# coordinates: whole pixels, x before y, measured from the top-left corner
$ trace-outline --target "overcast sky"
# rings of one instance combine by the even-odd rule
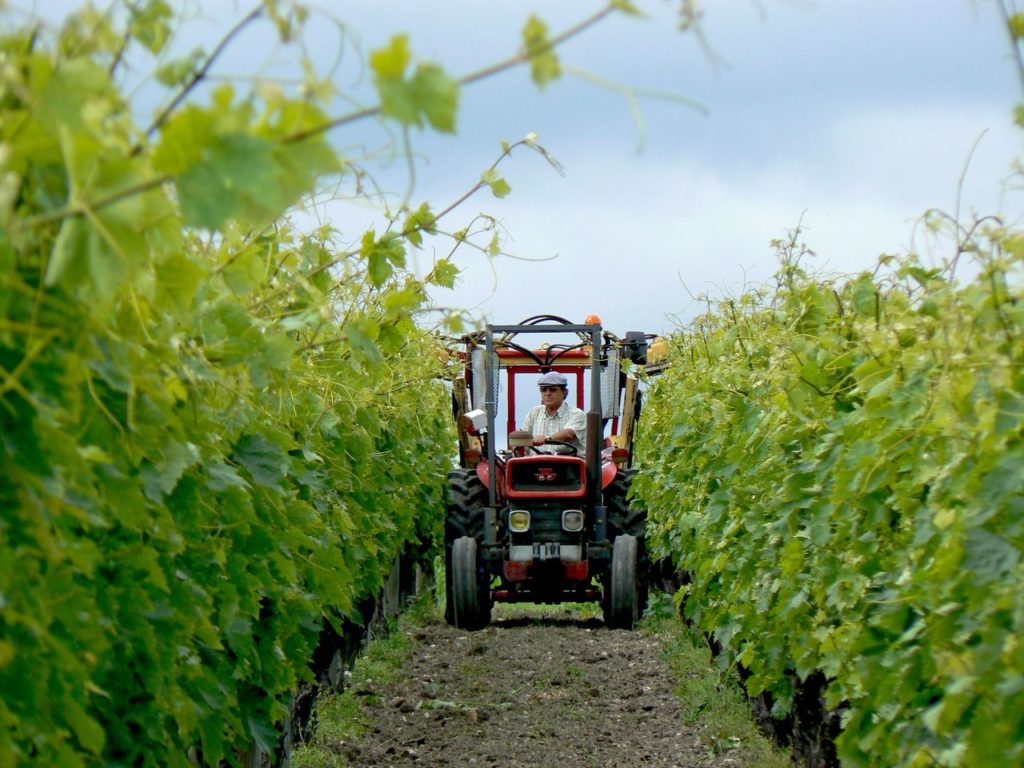
[[[651,21],[615,17],[567,44],[561,52],[562,64],[627,84],[679,94],[703,105],[707,114],[672,102],[644,100],[645,131],[640,131],[623,96],[570,75],[538,92],[525,69],[513,70],[464,90],[457,138],[413,137],[423,155],[413,199],[443,204],[457,197],[495,157],[500,139],[516,140],[532,130],[566,169],[562,178],[534,153],[519,150],[503,169],[514,191],[503,201],[486,194],[466,204],[463,220],[482,210],[499,216],[508,234],[507,251],[526,258],[558,257],[552,262],[534,263],[499,258],[491,268],[480,254],[462,254],[466,272],[455,296],[438,296],[440,303],[480,307],[494,323],[512,322],[533,314],[554,313],[576,321],[596,311],[611,331],[663,331],[697,311],[691,294],[732,292],[770,277],[777,263],[770,243],[802,220],[807,244],[819,254],[810,267],[849,273],[872,268],[879,253],[914,250],[939,261],[948,251],[931,252],[915,223],[927,208],[956,209],[958,186],[973,145],[980,139],[964,178],[961,212],[1003,213],[1014,221],[1021,213],[1020,198],[1003,192],[1022,139],[1010,116],[1021,92],[996,10],[988,0],[832,0],[817,2],[723,0],[707,3],[703,34],[722,62],[715,65],[692,34],[679,34],[671,21],[678,3],[645,2]],[[382,45],[394,30],[409,30],[414,54],[462,75],[516,50],[523,21],[538,4],[514,0],[481,14],[480,3],[367,0],[346,3],[343,13],[370,49]],[[554,32],[600,6],[596,3],[566,2],[539,10]],[[350,210],[333,213],[341,223],[359,221]]]
[[[927,249],[916,222],[928,207],[955,211],[958,185],[973,145],[979,141],[964,178],[960,212],[1002,213],[1013,222],[1021,215],[1021,197],[1003,191],[1021,144],[1010,114],[1021,93],[997,11],[990,0],[707,0],[702,32],[721,63],[715,64],[693,34],[679,33],[672,21],[678,2],[639,0],[650,20],[612,17],[560,49],[563,66],[629,85],[673,93],[701,104],[707,113],[671,101],[643,100],[643,131],[622,94],[569,74],[538,92],[524,67],[503,73],[463,90],[456,137],[412,132],[418,159],[413,204],[426,200],[441,209],[471,186],[498,154],[501,139],[514,141],[531,132],[564,165],[565,176],[558,175],[536,154],[520,149],[502,167],[513,193],[501,201],[485,192],[467,203],[446,225],[454,231],[482,210],[498,217],[507,235],[506,250],[524,259],[555,259],[538,263],[464,252],[459,263],[466,268],[457,292],[436,296],[442,305],[478,308],[493,322],[510,323],[538,313],[560,314],[576,322],[597,312],[611,331],[667,331],[696,312],[694,293],[720,295],[769,278],[777,265],[770,241],[803,221],[805,242],[819,255],[808,265],[827,271],[853,272],[872,268],[879,253]],[[554,33],[595,11],[600,3],[457,0],[348,0],[319,4],[347,23],[366,51],[382,46],[394,32],[408,31],[413,54],[460,76],[516,52],[523,23],[535,8]],[[255,28],[241,37],[218,68],[223,75],[249,74],[268,46],[266,29]],[[207,46],[250,6],[225,0],[199,4],[209,26],[195,32],[195,43]],[[335,203],[320,211],[355,242],[375,215],[367,206]],[[305,37],[323,69],[338,51],[338,31],[319,16]],[[340,147],[378,147],[388,136],[377,122],[369,121],[332,136]],[[337,75],[339,90],[369,99],[365,74],[361,82],[351,49]],[[397,201],[407,189],[404,163],[375,171]],[[424,266],[448,249],[440,242],[417,256]],[[48,14],[67,2],[37,3]],[[937,261],[949,252],[941,250],[924,256]]]

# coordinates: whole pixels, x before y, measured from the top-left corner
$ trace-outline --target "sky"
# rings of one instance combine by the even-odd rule
[[[483,211],[497,218],[507,254],[493,260],[464,248],[455,257],[464,270],[456,291],[435,294],[438,305],[471,309],[490,322],[506,324],[537,314],[556,314],[577,322],[595,312],[610,331],[670,332],[702,310],[698,295],[728,296],[770,279],[778,263],[771,242],[800,224],[803,242],[816,254],[803,261],[813,271],[851,273],[873,268],[879,254],[916,251],[930,264],[949,257],[951,244],[928,241],[919,221],[927,209],[1001,214],[1010,222],[1019,221],[1023,202],[1007,185],[1022,139],[1011,113],[1022,92],[993,0],[706,0],[700,38],[676,29],[677,0],[637,0],[647,19],[612,16],[560,48],[564,77],[539,90],[522,66],[463,89],[454,137],[412,130],[416,172],[409,202],[443,208],[472,186],[500,152],[500,143],[532,134],[565,168],[560,176],[538,154],[521,147],[500,166],[513,191],[500,201],[485,190],[455,210],[445,225],[454,232]],[[303,37],[319,71],[326,73],[340,53],[342,64],[332,76],[341,97],[371,104],[370,79],[358,61],[398,32],[408,32],[415,59],[440,63],[451,75],[463,75],[516,53],[525,19],[537,12],[555,34],[602,7],[590,1],[474,0],[321,0]],[[372,119],[337,131],[331,139],[350,155],[369,151],[368,167],[394,206],[411,186],[406,160],[387,151],[395,131]],[[256,25],[240,35],[215,71],[226,78],[269,72],[270,30]],[[251,3],[208,0],[180,45],[210,47]],[[314,211],[355,243],[367,226],[381,226],[380,212],[365,202],[335,200]],[[641,98],[642,126],[622,92],[595,79],[676,95],[676,100]],[[414,257],[421,271],[449,251],[451,242],[435,240]],[[36,11],[56,17],[72,2],[36,2]],[[328,16],[345,22],[344,39]]]
[[[457,197],[496,156],[500,139],[515,140],[532,131],[566,169],[563,178],[531,151],[518,151],[502,166],[513,193],[501,201],[485,193],[466,204],[464,220],[482,210],[499,217],[508,237],[505,250],[530,261],[462,254],[465,273],[455,297],[438,296],[439,303],[478,308],[497,324],[549,312],[577,321],[596,312],[611,331],[667,332],[702,308],[694,296],[733,294],[771,277],[778,263],[771,242],[801,224],[805,243],[817,254],[805,262],[815,271],[850,273],[872,268],[880,254],[917,251],[930,264],[950,256],[950,243],[930,244],[919,223],[926,209],[958,210],[963,220],[974,211],[1020,218],[1022,201],[1005,187],[1022,145],[1010,112],[1022,94],[999,17],[993,3],[964,0],[834,0],[810,2],[723,0],[708,3],[701,31],[713,55],[692,35],[676,31],[673,16],[678,3],[642,2],[652,19],[612,18],[570,42],[559,52],[564,66],[641,88],[669,92],[701,104],[703,111],[665,100],[642,100],[644,127],[640,130],[623,95],[571,74],[539,91],[521,67],[464,90],[457,137],[414,136],[421,161],[412,200],[449,201]],[[396,29],[409,31],[412,50],[422,59],[437,61],[459,75],[515,51],[521,26],[537,4],[510,1],[484,16],[475,2],[347,2],[345,15],[370,48],[380,47]],[[599,5],[567,2],[538,11],[553,31],[565,28]],[[337,212],[339,221],[359,220],[349,211]]]

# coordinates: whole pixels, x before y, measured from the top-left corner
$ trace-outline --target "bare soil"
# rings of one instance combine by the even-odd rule
[[[408,630],[416,644],[399,681],[385,685],[362,681],[354,691],[363,698],[372,722],[370,731],[355,742],[331,745],[352,766],[498,766],[514,768],[557,766],[656,766],[661,767],[734,766],[743,764],[740,755],[711,753],[698,724],[685,724],[675,692],[673,674],[664,660],[659,637],[606,628],[600,619],[582,619],[577,611],[558,608],[531,616],[498,613],[490,627],[474,633],[453,629],[438,621]]]

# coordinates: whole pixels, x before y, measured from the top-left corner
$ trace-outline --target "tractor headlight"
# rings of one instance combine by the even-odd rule
[[[565,510],[562,514],[562,526],[564,531],[574,533],[582,530],[584,519],[582,510]]]
[[[522,533],[528,531],[530,527],[530,513],[526,510],[511,510],[509,516],[509,529],[515,533]]]

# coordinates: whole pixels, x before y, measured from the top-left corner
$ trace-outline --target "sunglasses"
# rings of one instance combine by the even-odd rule
[[[559,386],[540,386],[539,388],[541,392],[547,392],[560,391],[562,388]]]

